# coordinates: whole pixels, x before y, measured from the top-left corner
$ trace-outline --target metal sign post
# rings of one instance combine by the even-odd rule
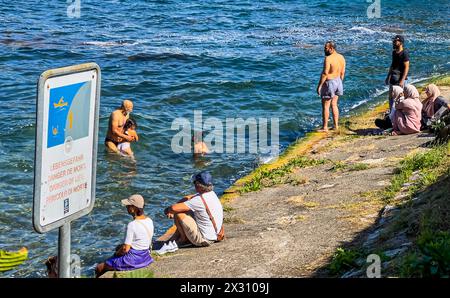
[[[70,262],[71,240],[71,233],[70,229],[71,227],[70,222],[66,222],[63,226],[59,228],[58,251],[58,273],[60,278],[70,278]]]
[[[36,136],[34,190],[33,217],[33,226],[38,233],[45,233],[59,227],[58,262],[59,277],[70,277],[70,222],[89,213],[93,209],[95,198],[96,166],[101,73],[99,66],[94,63],[83,64],[45,71],[38,80],[37,100]]]

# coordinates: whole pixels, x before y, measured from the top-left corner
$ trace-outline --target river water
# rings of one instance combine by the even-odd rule
[[[119,200],[135,192],[143,194],[147,201],[146,211],[155,221],[156,237],[172,224],[161,212],[164,207],[176,201],[180,196],[193,191],[189,178],[193,172],[208,168],[213,174],[218,194],[268,157],[256,154],[214,154],[196,161],[190,154],[175,154],[170,147],[172,138],[177,131],[171,130],[172,121],[179,116],[193,121],[194,110],[201,110],[204,117],[216,117],[225,123],[226,118],[279,118],[281,150],[321,123],[321,106],[315,90],[323,59],[323,45],[326,40],[335,40],[347,60],[347,77],[345,83],[345,96],[340,99],[340,109],[344,115],[363,103],[372,101],[387,88],[383,84],[391,56],[391,39],[397,32],[405,35],[411,56],[411,81],[449,72],[449,2],[445,0],[431,1],[381,1],[381,18],[367,18],[367,1],[247,1],[241,0],[93,1],[81,0],[80,18],[68,18],[66,1],[0,1],[0,99],[1,103],[0,160],[0,249],[17,249],[24,245],[30,249],[30,260],[24,265],[0,275],[7,277],[37,277],[46,275],[43,260],[57,252],[57,230],[41,236],[32,229],[32,189],[33,183],[36,83],[40,74],[47,69],[93,61],[99,64],[102,70],[102,80],[96,204],[91,214],[72,223],[72,253],[78,254],[82,261],[82,275],[92,276],[94,265],[109,256],[114,246],[122,241],[125,225],[130,220]],[[126,97],[132,99],[135,105],[133,116],[137,120],[140,141],[133,145],[137,163],[108,154],[102,149],[109,115]]]

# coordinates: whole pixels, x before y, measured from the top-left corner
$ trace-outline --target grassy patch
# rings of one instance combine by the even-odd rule
[[[450,84],[450,76],[446,75],[442,75],[444,76],[435,77],[437,78],[432,78],[428,84],[432,83],[438,86],[449,86]]]
[[[280,167],[273,169],[269,170],[265,169],[261,169],[257,170],[252,179],[244,184],[240,190],[240,194],[254,191],[258,191],[264,187],[268,187],[274,185],[285,183],[287,182],[285,178],[288,174],[292,173],[294,169],[299,168],[303,168],[308,166],[312,166],[325,163],[325,160],[320,160],[312,159],[305,157],[298,157],[290,160],[284,165]]]
[[[308,217],[303,215],[299,215],[295,217],[295,220],[298,221],[305,221],[307,218]]]
[[[315,208],[319,206],[320,206],[320,204],[316,202],[305,202],[304,200],[304,196],[293,196],[288,199],[288,202],[293,205],[297,207],[306,208]]]
[[[308,183],[308,179],[304,177],[294,177],[290,179],[288,180],[290,181],[287,181],[290,185],[295,186],[302,185]]]
[[[129,271],[115,271],[113,275],[113,278],[153,278],[155,273],[147,268],[142,268],[140,269]]]
[[[415,197],[419,201],[408,201],[402,205],[402,209],[393,222],[386,227],[380,238],[384,243],[404,231],[409,239],[413,242],[413,246],[408,254],[394,259],[390,269],[394,276],[413,277],[450,277],[450,221],[448,217],[450,213],[450,198],[448,186],[450,182],[450,151],[448,145],[435,147],[424,153],[417,153],[406,158],[402,161],[389,186],[385,190],[365,192],[360,195],[370,201],[383,199],[384,203],[389,202],[398,194],[400,190],[407,191],[411,197]],[[354,251],[340,248],[336,252],[329,266],[330,273],[336,275],[357,267],[355,260],[362,255]],[[403,189],[405,183],[410,182],[413,172],[417,172],[413,184]],[[376,253],[381,256],[384,249],[380,251]],[[349,204],[347,208],[358,207]],[[391,249],[396,247],[386,247],[385,249]],[[381,259],[386,262],[386,257]]]
[[[356,261],[360,254],[359,252],[352,250],[347,250],[343,248],[338,248],[332,258],[332,260],[329,266],[329,270],[332,275],[336,275],[341,274],[346,271],[350,270],[357,267]]]
[[[309,208],[316,208],[316,207],[320,206],[320,204],[315,202],[304,202],[303,205],[304,207]]]
[[[421,233],[417,240],[417,250],[404,257],[400,272],[400,276],[405,277],[431,277],[450,278],[450,233],[446,231],[430,231],[428,230]]]
[[[223,205],[223,211],[226,212],[230,212],[234,210],[234,208],[231,208],[233,207],[227,205]]]
[[[370,253],[370,254],[374,254],[379,256],[382,263],[388,261],[392,259],[392,258],[387,256],[384,251],[385,250],[379,249],[375,250],[375,251]],[[369,253],[365,253],[368,255],[369,255]]]
[[[390,202],[402,188],[405,183],[408,182],[413,172],[417,171],[421,172],[419,180],[415,184],[415,186],[411,188],[410,192],[413,193],[435,182],[444,172],[448,170],[449,161],[446,157],[447,151],[445,146],[439,146],[428,151],[428,152],[415,154],[401,161],[400,166],[397,170],[397,172],[393,178],[390,186],[386,188],[383,194],[383,198],[386,202]]]
[[[425,153],[420,153],[409,157],[402,161],[397,173],[393,178],[390,186],[380,193],[385,203],[391,203],[406,182],[408,182],[413,172],[420,171],[418,177],[413,184],[408,187],[405,192],[406,196],[403,200],[418,196],[424,190],[428,187],[436,183],[442,177],[450,174],[449,168],[450,164],[450,160],[446,155],[446,150],[445,146],[438,146]],[[407,206],[403,205],[403,209],[392,224],[386,230],[382,238],[388,238],[402,230],[406,230],[409,235],[417,235],[419,232],[419,221],[426,222],[434,219],[434,224],[429,226],[435,227],[439,223],[446,222],[449,220],[438,211],[440,207],[433,208],[426,212],[434,214],[429,215],[422,210],[417,211],[413,206]],[[432,192],[439,198],[447,194],[439,191]]]
[[[240,190],[239,190],[241,194],[255,191],[261,190],[262,186],[260,177],[255,177],[255,178],[248,182],[244,184]]]
[[[420,196],[420,200],[426,200],[427,204],[419,208],[412,205],[407,208],[403,217],[407,218],[408,225],[415,227],[410,232],[416,237],[415,244],[415,248],[407,255],[400,260],[399,270],[400,276],[407,277],[450,277],[450,221],[449,217],[450,211],[450,196],[448,192],[448,186],[450,183],[450,176],[447,172],[447,177],[439,181],[425,191]]]
[[[348,167],[347,166],[344,162],[338,161],[336,162],[334,162],[332,168],[329,170],[337,172],[336,171],[344,170]]]
[[[409,190],[412,196],[416,197],[421,203],[417,204],[411,201],[406,204],[399,215],[388,228],[389,238],[395,236],[401,230],[405,230],[409,238],[413,240],[414,245],[408,254],[395,261],[394,274],[403,277],[450,277],[450,198],[448,186],[450,182],[450,173],[449,169],[450,163],[446,146],[439,146],[424,154],[415,155],[402,165],[403,169],[409,172],[419,169],[421,173]]]
[[[368,164],[364,163],[359,163],[355,164],[352,164],[354,165],[350,166],[349,171],[360,171],[369,169],[371,167]]]
[[[360,138],[364,137],[362,135],[354,134],[348,134],[350,135],[346,135],[344,138],[343,136],[343,140],[344,142]]]
[[[288,202],[294,205],[302,205],[304,201],[304,196],[302,195],[298,195],[300,196],[295,196],[289,197]]]
[[[380,190],[373,190],[371,191],[366,191],[359,194],[359,196],[368,200],[380,200]]]
[[[234,216],[232,217],[227,217],[223,219],[223,222],[229,224],[243,224],[246,222],[242,219]]]

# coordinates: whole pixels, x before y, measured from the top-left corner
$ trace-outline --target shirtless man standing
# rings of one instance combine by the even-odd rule
[[[129,116],[133,109],[133,103],[129,100],[124,100],[120,108],[112,112],[109,120],[108,129],[107,135],[105,139],[105,145],[109,151],[113,152],[118,153],[119,151],[117,147],[118,144],[124,141],[131,142],[135,139],[133,138],[135,137],[126,135],[123,130],[125,124]]]
[[[336,46],[334,42],[328,41],[325,45],[324,50],[325,54],[324,65],[320,80],[317,89],[317,93],[322,99],[322,105],[323,127],[320,131],[328,131],[329,108],[331,103],[333,117],[334,129],[338,130],[339,111],[337,103],[338,103],[338,97],[343,95],[343,79],[344,81],[346,63],[344,57],[336,51]]]

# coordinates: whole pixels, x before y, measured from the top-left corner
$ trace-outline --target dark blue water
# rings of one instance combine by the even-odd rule
[[[320,124],[321,106],[315,90],[323,59],[323,43],[330,38],[336,41],[340,52],[346,56],[348,65],[344,96],[340,101],[341,111],[345,114],[360,104],[371,100],[384,90],[383,82],[390,62],[391,37],[397,33],[405,34],[411,55],[411,79],[415,80],[449,72],[449,1],[382,1],[381,19],[368,19],[366,1],[218,1],[173,0],[169,1],[81,1],[81,18],[68,18],[66,1],[0,1],[0,99],[1,103],[0,160],[0,249],[16,249],[26,245],[30,250],[30,259],[27,264],[0,276],[44,276],[43,260],[56,253],[57,231],[40,236],[31,229],[36,82],[40,74],[47,69],[93,61],[102,67],[102,85],[96,204],[92,214],[74,222],[72,232],[72,252],[81,255],[84,275],[91,276],[93,266],[108,256],[115,245],[122,241],[125,224],[130,220],[119,200],[135,192],[142,193],[147,200],[146,212],[154,219],[158,236],[172,223],[162,216],[162,208],[178,199],[181,195],[193,191],[188,177],[195,171],[208,168],[213,173],[219,194],[234,181],[254,168],[262,157],[252,154],[217,154],[196,162],[190,155],[178,155],[171,152],[170,141],[175,132],[169,129],[175,117],[193,118],[193,109],[202,109],[204,117],[213,116],[223,120],[228,117],[280,117],[280,140],[283,148]],[[134,116],[138,121],[141,140],[134,147],[137,163],[105,154],[102,145],[109,115],[127,97],[135,102]]]

